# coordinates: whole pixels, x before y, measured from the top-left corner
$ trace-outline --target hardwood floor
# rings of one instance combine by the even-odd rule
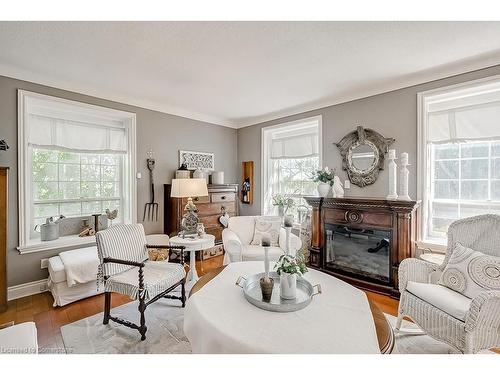
[[[8,308],[6,312],[0,314],[0,325],[10,322],[14,322],[16,324],[29,321],[34,321],[38,331],[38,341],[40,353],[64,353],[64,347],[59,327],[99,313],[103,311],[104,301],[104,295],[95,296],[61,307],[52,307],[53,299],[49,291],[41,294],[26,297],[8,302]],[[382,311],[393,315],[397,314],[398,301],[386,296],[380,295],[375,293],[367,292],[368,298],[377,304]],[[196,267],[200,276],[209,271],[222,265],[223,256],[219,256],[202,262],[196,261]],[[116,307],[131,301],[128,297],[117,294],[113,294],[112,301],[112,306]]]

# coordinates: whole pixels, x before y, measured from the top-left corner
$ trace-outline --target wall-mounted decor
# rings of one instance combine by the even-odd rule
[[[194,170],[199,169],[213,171],[215,167],[214,164],[214,154],[205,152],[189,151],[179,150],[179,165],[186,164],[188,170]]]
[[[9,147],[5,140],[0,140],[0,151],[7,151],[5,150],[9,149]]]
[[[243,161],[242,164],[242,176],[241,195],[241,199],[242,203],[249,204],[253,204],[253,197],[254,175],[253,176],[254,169],[254,165],[253,161]]]
[[[338,147],[343,160],[343,169],[346,170],[350,181],[354,184],[361,187],[372,184],[376,181],[380,170],[384,169],[384,163],[385,155],[388,151],[388,147],[396,140],[393,138],[386,138],[374,130],[358,126],[357,129],[349,133],[334,145]]]

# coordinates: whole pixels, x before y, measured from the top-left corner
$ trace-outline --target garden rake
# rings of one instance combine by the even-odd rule
[[[147,167],[149,171],[150,181],[151,186],[150,195],[150,202],[146,203],[144,209],[143,217],[143,221],[147,220],[150,221],[158,221],[158,216],[159,204],[155,200],[155,194],[154,185],[153,172],[155,165],[155,159],[149,157],[147,160]]]

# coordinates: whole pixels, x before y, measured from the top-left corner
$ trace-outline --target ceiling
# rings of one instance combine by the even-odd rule
[[[0,74],[73,91],[217,124],[237,128],[284,116],[408,86],[500,63],[500,22],[0,22]]]

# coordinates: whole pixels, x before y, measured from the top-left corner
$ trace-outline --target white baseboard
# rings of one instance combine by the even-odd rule
[[[40,280],[17,285],[8,288],[7,293],[7,297],[8,301],[44,292],[48,290],[47,285],[47,279]]]

